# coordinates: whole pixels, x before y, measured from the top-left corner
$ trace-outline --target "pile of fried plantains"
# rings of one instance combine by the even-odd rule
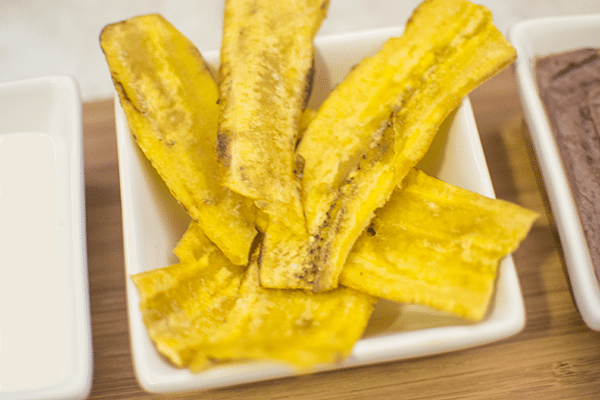
[[[242,359],[272,359],[307,369],[345,359],[363,333],[377,298],[424,305],[474,321],[484,318],[491,300],[500,259],[517,248],[538,215],[513,203],[485,197],[448,184],[415,169],[445,119],[471,90],[515,60],[516,52],[493,24],[489,10],[465,0],[425,0],[413,13],[400,37],[390,38],[374,56],[362,60],[330,94],[317,111],[307,109],[315,67],[314,39],[327,12],[328,0],[278,1],[225,0],[220,71],[212,71],[194,45],[160,15],[145,15],[105,26],[99,39],[131,131],[143,153],[193,220],[174,250],[180,263],[131,276],[141,296],[140,308],[147,330],[158,351],[175,365],[199,372],[218,361]]]

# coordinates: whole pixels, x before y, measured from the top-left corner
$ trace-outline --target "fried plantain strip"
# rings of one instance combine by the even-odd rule
[[[398,171],[398,184],[424,155],[440,125],[449,114],[460,105],[462,98],[479,85],[496,74],[516,59],[516,51],[497,28],[493,24],[492,14],[484,7],[475,5],[463,0],[452,0],[443,3],[445,7],[456,7],[454,18],[462,18],[463,28],[454,26],[445,31],[446,26],[441,26],[437,34],[444,33],[452,38],[446,46],[443,40],[430,50],[437,60],[434,64],[420,72],[421,78],[411,77],[413,90],[402,96],[402,106],[393,111],[393,125],[395,132],[395,166]],[[434,29],[420,16],[420,23],[410,31],[417,36],[419,30]],[[415,11],[420,14],[430,15],[437,12],[422,6]],[[427,59],[431,54],[423,56]],[[430,33],[435,35],[435,30]]]
[[[305,133],[298,147],[298,154],[304,161],[303,180],[303,203],[312,247],[313,290],[327,290],[337,286],[339,275],[352,245],[371,219],[375,210],[385,204],[395,187],[425,154],[441,124],[468,92],[511,62],[516,56],[515,50],[493,25],[491,14],[487,9],[464,0],[427,0],[416,9],[400,37],[389,39],[375,56],[364,60],[348,74],[325,101]],[[394,131],[393,156],[379,157],[387,162],[364,162],[370,149],[377,145],[391,121]],[[373,179],[379,182],[373,186]]]
[[[159,269],[132,275],[131,278],[140,293],[140,310],[149,335],[158,351],[179,367],[189,367],[195,369],[201,369],[210,366],[210,339],[218,333],[237,300],[241,283],[245,275],[245,267],[233,265],[223,254],[199,229],[193,234],[194,242],[186,244],[194,248],[198,256],[181,263]]]
[[[263,242],[265,248],[259,261],[266,271],[286,269],[285,266],[302,264],[306,260],[296,257],[307,253],[295,251],[289,247],[309,241],[300,196],[299,180],[295,152],[304,110],[310,94],[314,69],[314,51],[313,40],[326,14],[329,0],[305,0],[290,2],[275,0],[254,1],[246,0],[226,0],[225,8],[219,84],[221,112],[217,142],[218,159],[222,167],[222,181],[224,185],[243,195],[256,200],[256,204],[267,214],[268,221]],[[272,274],[266,274],[263,282],[270,286],[279,286],[268,281]]]
[[[173,251],[178,258],[180,263],[191,263],[202,257],[206,250],[204,245],[205,235],[203,232],[201,227],[197,221],[191,221],[187,229],[181,237]]]
[[[382,206],[384,201],[388,199],[396,186],[396,171],[393,164],[394,150],[394,130],[389,126],[369,147],[354,171],[348,174],[346,181],[339,190],[327,213],[328,221],[321,226],[310,245],[310,252],[313,262],[314,282],[313,291],[329,290],[337,284],[341,268],[322,268],[329,265],[342,266],[356,239],[367,226],[373,215],[374,210]]]
[[[232,262],[241,265],[247,263],[251,245],[256,233],[254,222],[256,209],[250,201],[219,184],[218,165],[214,149],[216,139],[219,108],[217,103],[218,89],[211,72],[197,49],[179,32],[160,15],[145,15],[106,26],[101,33],[100,40],[120,101],[135,140],[174,196],[203,230],[223,251]]]
[[[258,263],[252,261],[246,272],[242,267],[233,265],[200,231],[193,231],[193,241],[182,241],[181,246],[191,248],[200,256],[193,260],[183,257],[187,261],[168,267],[133,275],[132,279],[140,295],[140,309],[150,337],[158,350],[175,365],[196,371],[211,367],[215,362],[236,359],[280,360],[302,370],[338,361],[347,357],[366,327],[376,298],[349,288],[341,288],[325,293],[316,294],[299,290],[264,289],[258,282]]]
[[[402,188],[395,191],[387,204],[377,212],[370,226],[357,241],[340,276],[340,283],[385,299],[424,305],[455,314],[473,321],[481,320],[488,308],[496,277],[499,260],[516,249],[527,234],[538,215],[534,212],[502,200],[492,199],[446,183],[413,168],[402,183]]]
[[[258,264],[254,261],[249,267],[240,291],[240,295],[227,320],[228,328],[221,331],[224,335],[215,339],[215,344],[211,352],[213,357],[220,359],[237,359],[241,358],[283,361],[301,370],[308,370],[320,365],[335,363],[346,358],[364,331],[372,311],[376,298],[349,288],[340,288],[324,293],[314,293],[298,290],[266,289],[259,284]]]
[[[225,8],[219,85],[221,112],[217,142],[217,151],[223,174],[222,179],[224,185],[245,196],[259,201],[269,216],[279,217],[285,215],[291,227],[299,231],[306,230],[299,195],[299,183],[295,173],[295,159],[294,152],[299,132],[299,122],[311,89],[314,70],[314,53],[313,40],[325,16],[328,4],[328,0],[306,0],[291,2],[283,2],[275,0],[256,1],[244,0],[226,0]]]

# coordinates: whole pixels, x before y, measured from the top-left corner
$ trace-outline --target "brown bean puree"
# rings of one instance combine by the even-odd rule
[[[535,68],[538,88],[555,137],[584,232],[597,279],[600,283],[600,107],[600,49],[591,49],[587,48],[548,56],[537,60]]]

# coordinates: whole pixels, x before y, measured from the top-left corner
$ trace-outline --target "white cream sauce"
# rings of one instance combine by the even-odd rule
[[[60,383],[62,376],[61,344],[60,248],[58,218],[58,193],[56,139],[42,133],[19,133],[15,134],[0,134],[0,392],[21,391],[48,387]]]

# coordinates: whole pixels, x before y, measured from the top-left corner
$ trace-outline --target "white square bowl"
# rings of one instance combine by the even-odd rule
[[[483,322],[471,324],[416,306],[402,305],[386,301],[378,301],[364,336],[355,346],[349,359],[328,369],[336,369],[441,353],[485,344],[513,335],[522,329],[525,321],[522,297],[512,259],[509,255],[501,261],[497,285],[490,309]],[[115,107],[117,128],[121,184],[126,270],[128,275],[166,266],[177,261],[172,250],[190,222],[189,218],[174,199],[137,146],[128,129],[128,125],[117,98]],[[156,351],[147,334],[139,309],[139,296],[132,280],[127,278],[129,320],[135,370],[140,384],[149,392],[167,392],[206,389],[293,375],[296,371],[286,366],[271,362],[248,362],[230,363],[196,374],[169,365]],[[421,169],[446,181],[494,198],[492,186],[469,100],[465,98],[459,109],[444,123],[428,154],[420,165]],[[375,54],[388,37],[400,35],[402,28],[388,28],[379,30],[316,38],[317,53],[316,70],[313,93],[308,106],[316,108],[335,85],[343,79],[351,67],[365,57]],[[218,67],[219,53],[215,52],[203,55],[212,66]]]
[[[588,47],[600,47],[600,15],[585,15],[581,16],[558,17],[528,20],[515,24],[510,30],[509,36],[518,53],[516,70],[520,96],[525,118],[539,165],[560,239],[570,283],[577,307],[584,321],[592,329],[600,331],[600,291],[584,235],[554,137],[541,99],[538,92],[534,68],[536,59],[548,55]]]
[[[79,92],[75,79],[65,76],[52,76],[0,84],[0,399],[83,399],[90,393],[93,369],[86,244],[82,115]]]

